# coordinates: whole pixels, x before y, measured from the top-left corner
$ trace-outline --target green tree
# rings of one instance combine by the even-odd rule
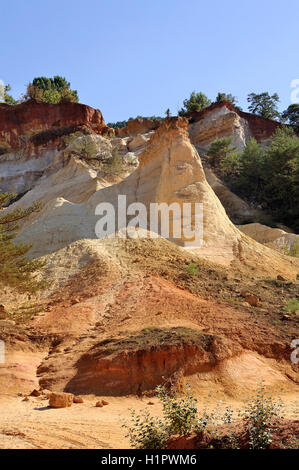
[[[237,102],[238,101],[236,97],[229,93],[230,94],[222,93],[223,92],[218,92],[216,99],[216,102],[228,101],[235,105]]]
[[[238,154],[236,148],[232,144],[232,137],[229,137],[221,139],[217,139],[212,142],[208,151],[207,155],[212,166],[217,167],[225,174],[235,172],[238,167]]]
[[[183,100],[183,106],[179,112],[179,115],[182,116],[186,115],[188,112],[201,111],[207,107],[211,105],[211,100],[208,99],[206,95],[201,92],[197,93],[193,91],[188,99]]]
[[[275,136],[267,150],[266,155],[266,168],[267,176],[265,188],[265,199],[274,217],[293,227],[296,231],[299,230],[299,139],[291,128],[277,129]]]
[[[53,78],[43,77],[37,77],[33,79],[32,83],[29,83],[25,97],[27,99],[36,99],[37,101],[41,101],[48,102],[53,104],[57,104],[61,101],[65,101],[78,102],[79,100],[77,91],[70,88],[70,83],[64,77],[58,76],[54,76]]]
[[[19,103],[12,97],[13,96],[7,93],[7,92],[11,90],[11,86],[9,84],[4,87],[4,101],[5,103],[11,105],[15,105]]]
[[[235,185],[241,192],[245,196],[252,193],[259,201],[263,192],[265,181],[265,160],[264,151],[254,138],[251,138],[247,143],[243,151],[239,157],[239,175]]]
[[[293,126],[294,126],[295,130],[298,135],[299,131],[299,103],[294,103],[289,106],[282,114],[282,119],[286,122]]]
[[[280,119],[280,114],[277,109],[277,104],[279,101],[279,97],[277,93],[274,93],[271,97],[268,92],[264,92],[260,94],[251,93],[248,95],[247,100],[249,103],[248,110],[252,113],[268,119]]]
[[[35,272],[43,267],[44,263],[38,260],[28,260],[25,256],[33,245],[27,245],[23,243],[17,244],[13,242],[17,234],[16,231],[18,227],[17,222],[27,217],[33,212],[40,210],[40,204],[36,203],[26,209],[18,209],[0,216],[0,285],[14,288],[21,292],[33,292],[45,286],[44,282],[36,280],[34,276]],[[2,207],[14,198],[15,194],[0,193],[0,207]]]
[[[299,139],[290,126],[277,130],[273,138],[268,147],[262,148],[253,138],[248,142],[239,158],[239,174],[237,179],[233,184],[232,189],[236,191],[239,195],[244,196],[257,203],[263,204],[268,213],[276,220],[282,222],[291,227],[297,232],[299,229]]]

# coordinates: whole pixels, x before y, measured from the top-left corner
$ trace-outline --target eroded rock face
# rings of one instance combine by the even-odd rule
[[[201,150],[207,150],[212,142],[216,139],[220,139],[232,136],[233,140],[233,144],[240,153],[248,140],[253,137],[260,143],[267,141],[275,132],[277,128],[281,127],[280,123],[241,111],[229,102],[221,102],[212,105],[200,112],[192,112],[187,116],[193,118],[193,122],[189,125],[189,131],[191,142]]]
[[[120,137],[125,137],[136,136],[139,134],[144,134],[156,129],[160,126],[161,122],[162,121],[154,121],[150,119],[148,119],[139,118],[132,120],[128,121],[128,124],[124,128],[116,129],[116,135]]]
[[[0,189],[3,193],[7,191],[18,194],[22,194],[31,189],[39,179],[57,171],[68,163],[68,154],[63,152],[67,146],[66,141],[70,135],[82,134],[81,142],[77,142],[78,148],[70,149],[75,153],[84,153],[87,159],[89,155],[88,150],[92,151],[93,139],[97,138],[105,140],[99,135],[86,135],[90,134],[101,134],[105,126],[104,120],[101,112],[85,105],[74,103],[62,103],[55,105],[44,103],[39,103],[32,100],[16,106],[11,106],[0,103]]]
[[[251,224],[240,225],[238,226],[239,230],[260,243],[264,244],[270,247],[275,248],[287,254],[292,252],[294,250],[299,248],[299,236],[293,233],[289,233],[279,228],[272,228],[259,223],[249,223]]]
[[[7,152],[13,150],[23,149],[24,147],[36,146],[50,140],[51,135],[55,136],[56,129],[58,137],[63,129],[71,128],[77,126],[84,126],[94,132],[100,134],[106,125],[103,117],[100,111],[79,103],[63,102],[59,104],[40,103],[33,100],[30,100],[16,106],[12,106],[4,104],[0,104],[0,147]],[[47,135],[45,131],[49,131]]]
[[[187,247],[201,256],[226,265],[234,262],[266,265],[279,275],[287,272],[287,276],[296,276],[296,267],[281,258],[279,254],[257,243],[239,231],[229,219],[222,205],[207,181],[197,152],[190,142],[187,131],[188,121],[181,117],[166,119],[148,142],[146,149],[139,157],[139,167],[121,182],[97,191],[87,200],[80,204],[71,203],[61,197],[50,201],[35,220],[29,220],[20,232],[19,240],[33,242],[32,256],[38,256],[55,251],[72,242],[85,238],[96,239],[95,226],[99,219],[94,212],[99,203],[109,203],[114,207],[116,221],[118,217],[118,195],[126,196],[127,206],[135,202],[143,203],[149,211],[150,203],[154,202],[171,204],[175,202],[181,206],[186,202],[202,203],[203,207],[203,242],[201,248]],[[185,238],[172,240],[183,246],[187,246]],[[120,222],[127,224],[126,217]]]

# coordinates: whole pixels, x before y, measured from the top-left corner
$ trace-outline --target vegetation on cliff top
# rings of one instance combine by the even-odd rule
[[[200,331],[185,327],[162,328],[154,327],[147,327],[138,332],[133,333],[129,336],[118,339],[110,338],[104,340],[96,345],[96,349],[106,354],[110,354],[114,352],[120,352],[124,350],[134,351],[139,350],[147,350],[153,347],[188,345],[192,345],[207,350],[214,340],[214,335],[204,333]]]
[[[64,77],[58,76],[54,76],[53,78],[43,77],[38,77],[34,78],[32,82],[27,87],[27,92],[24,97],[24,99],[34,99],[40,101],[56,104],[60,103],[61,101],[78,102],[79,100],[77,91],[70,88],[70,84]]]

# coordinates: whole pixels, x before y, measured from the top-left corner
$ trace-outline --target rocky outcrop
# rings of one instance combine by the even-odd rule
[[[68,163],[70,151],[89,157],[96,146],[98,150],[101,143],[92,140],[97,138],[107,141],[100,136],[89,134],[101,134],[105,124],[101,112],[88,106],[76,103],[63,103],[57,104],[41,103],[31,100],[16,106],[0,104],[0,192],[12,192],[20,195],[31,189],[42,178],[56,172]],[[69,135],[83,135],[77,142],[77,148],[70,148],[68,153],[63,151],[68,147]]]
[[[47,144],[56,138],[68,133],[76,128],[84,127],[97,134],[101,134],[106,125],[103,117],[100,111],[79,103],[63,102],[59,104],[52,104],[30,100],[16,106],[12,106],[5,104],[0,104],[0,147],[4,153],[14,150],[24,150]]]
[[[297,268],[278,254],[259,244],[244,235],[232,224],[219,200],[207,182],[198,154],[190,142],[187,131],[188,121],[183,118],[168,118],[149,140],[145,151],[139,157],[140,165],[134,172],[121,182],[95,192],[88,200],[80,204],[71,203],[61,197],[50,201],[35,220],[28,221],[21,231],[19,240],[33,242],[32,256],[37,256],[54,251],[74,241],[85,238],[96,238],[95,229],[98,218],[94,213],[98,203],[110,203],[115,208],[115,219],[118,220],[118,195],[126,196],[127,208],[131,203],[142,202],[150,212],[150,203],[154,202],[171,204],[175,202],[182,208],[185,202],[203,204],[203,234],[201,246],[191,244],[183,237],[178,239],[170,236],[170,239],[208,259],[225,264],[236,262],[243,264],[253,264],[256,269],[259,264],[264,269],[265,265],[275,273],[295,277]],[[128,223],[125,216],[126,207],[120,218],[120,230]],[[150,228],[147,220],[144,228]],[[190,219],[183,222],[190,224]]]
[[[124,137],[135,136],[139,134],[144,134],[156,129],[160,126],[161,122],[162,121],[154,120],[156,121],[149,119],[137,118],[133,120],[129,120],[127,126],[126,126],[122,128],[116,129],[116,135],[120,137]]]
[[[162,344],[153,347],[150,342],[142,349],[132,351],[128,350],[105,354],[96,347],[82,356],[77,364],[78,369],[76,376],[66,385],[66,390],[76,393],[93,393],[99,395],[112,395],[141,394],[147,391],[153,391],[160,383],[175,383],[181,377],[212,370],[219,358],[219,353],[222,360],[241,351],[240,347],[229,342],[207,336],[207,344],[205,348],[201,347],[199,337],[204,335],[194,331],[197,336],[198,345],[186,344],[183,340],[181,344]]]
[[[109,139],[99,135],[77,131],[59,139],[56,147],[47,146],[43,149],[39,149],[39,156],[15,152],[0,156],[0,192],[12,192],[18,195],[27,194],[13,207],[26,204],[30,201],[42,198],[44,202],[54,197],[54,195],[64,197],[71,201],[80,202],[79,194],[84,194],[83,201],[100,187],[109,185],[103,179],[106,175],[104,169],[112,162],[114,153],[118,151],[119,143],[122,139]],[[129,152],[126,143],[120,155],[123,168],[125,174],[130,173],[138,163],[135,152]],[[96,185],[99,180],[101,185]]]
[[[299,249],[299,236],[293,233],[289,233],[279,228],[273,228],[263,225],[259,223],[249,223],[251,224],[240,225],[238,226],[239,230],[260,243],[279,250],[288,254],[292,254],[293,252],[298,255]]]
[[[192,118],[192,121],[189,126],[189,131],[191,142],[201,150],[207,150],[214,140],[232,136],[234,145],[240,153],[248,140],[253,137],[260,143],[267,141],[275,132],[277,128],[281,128],[281,124],[275,121],[267,119],[248,113],[242,111],[229,102],[223,102],[219,103],[215,103],[207,108],[200,112],[194,112],[188,113],[187,117]]]

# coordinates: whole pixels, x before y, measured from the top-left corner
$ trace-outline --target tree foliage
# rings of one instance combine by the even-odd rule
[[[229,94],[224,93],[222,92],[218,92],[216,99],[216,101],[217,103],[225,101],[228,101],[235,105],[236,105],[238,101],[236,97],[229,93]]]
[[[212,166],[216,166],[225,174],[227,174],[236,171],[238,166],[238,154],[236,148],[232,144],[232,137],[228,137],[221,139],[217,139],[213,141],[207,153],[210,162]]]
[[[277,130],[270,144],[265,149],[253,139],[249,141],[240,156],[239,161],[238,176],[233,185],[233,189],[237,191],[240,195],[248,198],[255,202],[262,204],[265,209],[277,220],[284,223],[297,231],[299,230],[299,139],[291,128],[285,128]]]
[[[286,122],[293,126],[294,126],[296,133],[299,134],[299,103],[292,103],[282,114],[282,119]]]
[[[129,121],[132,121],[136,119],[145,119],[155,121],[162,121],[166,118],[158,116],[155,115],[151,116],[143,116],[139,115],[134,118],[130,116],[128,120],[113,122],[111,122],[107,123],[107,126],[115,129],[120,128],[126,127]]]
[[[11,95],[7,93],[11,90],[11,88],[10,84],[9,84],[4,87],[4,101],[5,103],[10,105],[14,105],[18,104],[17,100],[15,100]]]
[[[79,100],[77,91],[70,88],[70,83],[64,77],[58,76],[54,76],[53,78],[43,77],[38,77],[34,78],[32,82],[27,87],[27,92],[24,99],[34,99],[38,101],[48,102],[54,104],[56,104],[62,101],[78,102]]]
[[[249,103],[248,110],[252,113],[267,119],[280,119],[280,114],[277,109],[277,105],[279,101],[279,97],[277,92],[270,96],[268,92],[264,92],[260,94],[251,93],[248,95],[247,100]]]
[[[27,245],[23,243],[17,244],[13,241],[17,234],[16,231],[18,227],[17,222],[27,217],[33,212],[40,210],[40,203],[36,203],[25,209],[17,209],[7,213],[5,210],[4,215],[0,216],[0,285],[12,287],[21,292],[34,292],[40,288],[44,287],[45,283],[41,281],[37,281],[34,276],[35,272],[45,265],[40,260],[28,260],[25,256],[33,245]],[[0,207],[2,207],[14,198],[15,194],[0,193]]]
[[[207,107],[211,105],[211,101],[205,94],[201,92],[197,93],[193,90],[189,98],[184,100],[183,102],[183,106],[179,112],[178,115],[182,116],[186,115],[188,112],[201,111]]]

